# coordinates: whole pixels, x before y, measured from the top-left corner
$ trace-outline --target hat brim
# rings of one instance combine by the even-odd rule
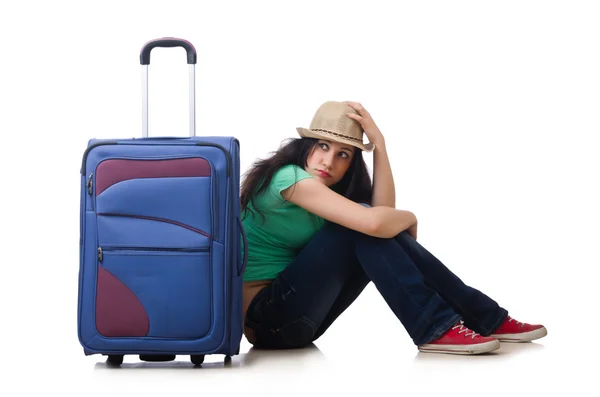
[[[335,141],[339,143],[344,143],[355,147],[366,152],[371,152],[374,148],[374,144],[372,143],[365,144],[359,143],[349,139],[345,139],[342,137],[322,131],[314,131],[306,128],[296,127],[297,131],[300,136],[303,137],[319,139],[331,140]]]

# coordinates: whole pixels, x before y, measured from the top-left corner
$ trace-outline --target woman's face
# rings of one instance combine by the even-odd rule
[[[314,147],[307,159],[307,166],[305,170],[327,186],[331,187],[340,181],[350,166],[355,152],[355,147],[347,144],[343,144],[328,140],[320,139]]]

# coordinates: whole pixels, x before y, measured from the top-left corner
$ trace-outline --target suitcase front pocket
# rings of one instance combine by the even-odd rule
[[[208,334],[211,327],[212,317],[210,251],[206,248],[187,248],[183,249],[128,247],[115,247],[99,246],[98,251],[98,269],[96,303],[96,329],[104,337],[194,338],[201,338]]]
[[[216,211],[216,203],[214,199],[216,179],[207,160],[197,157],[192,158],[160,159],[106,159],[96,167],[94,191],[95,203],[94,207],[98,215],[124,216],[133,219],[159,220],[163,223],[162,230],[168,233],[165,222],[186,227],[208,237],[217,235],[213,218]],[[111,237],[101,230],[104,224],[99,222],[99,235],[107,238]],[[118,243],[129,246],[136,245],[125,240]]]

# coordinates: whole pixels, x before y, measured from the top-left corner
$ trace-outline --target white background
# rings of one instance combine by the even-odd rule
[[[130,1],[74,2],[58,1],[5,3],[0,9],[0,130],[2,134],[1,313],[2,388],[17,386],[17,394],[43,389],[99,395],[161,395],[245,392],[255,395],[326,395],[356,391],[363,395],[437,395],[459,391],[482,395],[556,391],[581,395],[597,390],[598,272],[598,204],[600,73],[600,8],[595,1],[306,1]],[[122,370],[106,370],[101,356],[84,356],[77,337],[77,300],[79,224],[80,164],[88,139],[141,137],[141,70],[138,51],[146,41],[169,35],[190,40],[197,49],[197,135],[233,135],[242,142],[241,172],[276,148],[283,139],[296,136],[296,126],[308,126],[317,107],[326,100],[359,100],[370,112],[385,135],[395,179],[398,208],[412,210],[419,218],[419,241],[465,281],[491,296],[519,320],[546,325],[549,336],[531,344],[503,345],[499,353],[479,358],[420,354],[372,284],[315,345],[304,352],[270,354],[253,351],[245,339],[231,366],[223,367],[222,356],[207,357],[204,368],[192,370],[185,355],[173,363],[152,365],[127,356]],[[150,69],[150,135],[188,135],[187,68],[182,49],[154,49]]]

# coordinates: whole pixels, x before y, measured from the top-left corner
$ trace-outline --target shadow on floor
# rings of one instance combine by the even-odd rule
[[[247,368],[265,366],[273,367],[292,366],[323,360],[325,357],[316,345],[312,344],[307,347],[300,349],[289,349],[273,350],[259,349],[252,347],[245,353],[234,356],[229,359],[222,355],[206,355],[205,362],[200,365],[194,365],[190,360],[190,355],[177,355],[173,361],[157,362],[152,362],[140,361],[138,355],[126,355],[122,364],[118,366],[112,366],[106,363],[106,356],[102,361],[95,364],[94,370],[116,370],[139,369],[145,370],[166,369],[186,370],[215,369],[224,369]]]

